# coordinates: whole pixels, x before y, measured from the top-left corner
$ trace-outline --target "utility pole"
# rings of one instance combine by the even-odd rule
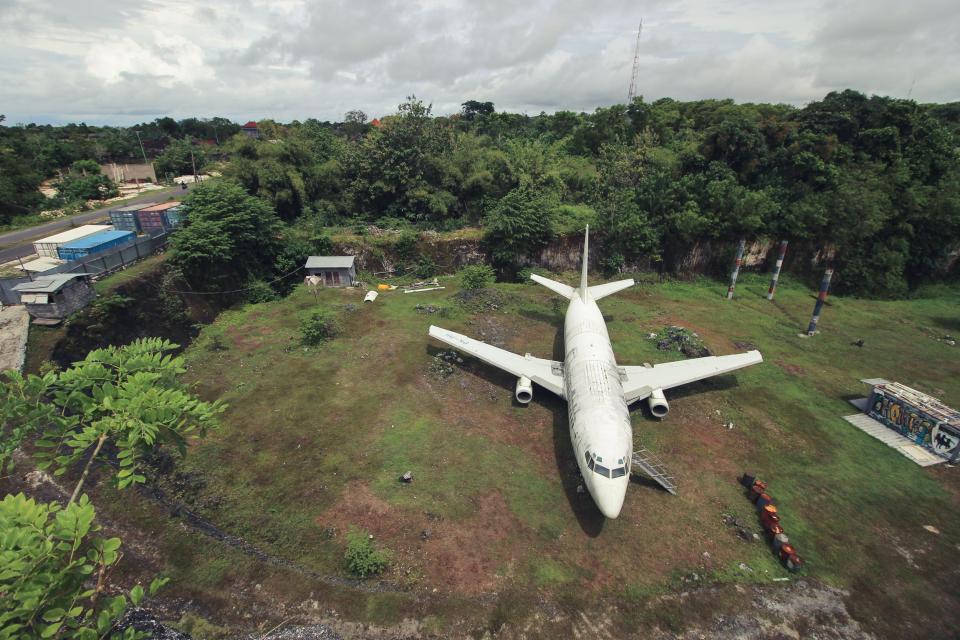
[[[635,49],[635,53],[633,63],[631,79],[628,92],[627,101],[628,107],[632,102],[636,93],[636,86],[639,73],[639,63],[640,41],[642,30],[642,19],[640,20]]]
[[[147,159],[140,135],[141,131],[135,131],[138,141],[144,160],[145,164],[149,164]]]

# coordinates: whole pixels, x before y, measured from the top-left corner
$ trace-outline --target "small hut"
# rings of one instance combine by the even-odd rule
[[[336,287],[351,286],[356,280],[355,256],[310,256],[307,260],[305,267],[308,276],[317,276],[325,286]]]
[[[56,274],[48,276],[40,276],[32,281],[16,285],[14,289],[18,294],[28,313],[35,318],[58,321],[83,308],[97,295],[86,279],[87,274]]]

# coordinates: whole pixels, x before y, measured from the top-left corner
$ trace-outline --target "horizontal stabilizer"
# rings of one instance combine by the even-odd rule
[[[630,287],[635,284],[633,279],[623,280],[589,287],[590,298],[596,301]]]
[[[531,279],[564,297],[570,299],[575,295],[576,291],[573,287],[559,282],[554,281],[536,274],[531,274]]]

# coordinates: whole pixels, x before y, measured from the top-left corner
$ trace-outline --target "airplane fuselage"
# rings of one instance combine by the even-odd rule
[[[596,303],[588,295],[585,300],[576,294],[571,300],[566,313],[564,329],[565,353],[563,371],[572,446],[587,489],[606,518],[616,518],[621,510],[628,484],[633,442],[629,410],[625,401],[620,374],[603,317]]]

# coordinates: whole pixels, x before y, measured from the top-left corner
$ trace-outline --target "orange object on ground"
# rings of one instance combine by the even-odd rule
[[[779,552],[779,556],[781,561],[786,561],[792,555],[796,555],[796,550],[791,544],[787,543],[782,545]]]
[[[777,513],[777,508],[775,504],[771,503],[769,503],[763,507],[763,512],[773,513],[773,514]]]

